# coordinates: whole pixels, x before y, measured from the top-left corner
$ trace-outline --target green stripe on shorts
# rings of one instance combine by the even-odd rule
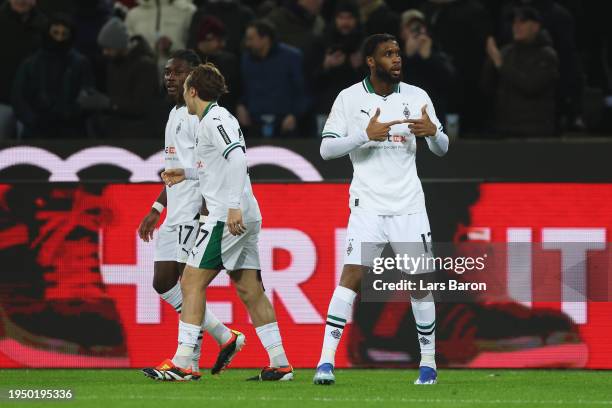
[[[222,266],[221,245],[224,227],[225,223],[219,220],[212,230],[209,241],[205,249],[205,251],[199,266],[200,269],[216,269]]]

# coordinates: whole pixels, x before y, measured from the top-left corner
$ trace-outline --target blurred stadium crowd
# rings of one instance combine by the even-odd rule
[[[163,65],[174,50],[191,47],[205,60],[215,63],[226,77],[230,92],[220,102],[234,113],[249,136],[268,138],[316,137],[338,92],[367,75],[360,46],[366,36],[384,31],[396,35],[403,51],[404,81],[423,88],[429,93],[449,135],[463,138],[556,137],[570,133],[612,134],[611,24],[612,5],[609,1],[549,0],[311,0],[0,0],[0,49],[3,55],[0,67],[0,139],[131,138],[161,138],[169,107],[162,85]]]

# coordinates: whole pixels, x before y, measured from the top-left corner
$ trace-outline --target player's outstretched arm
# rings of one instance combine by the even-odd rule
[[[197,169],[193,168],[181,169],[180,167],[175,169],[169,169],[164,171],[161,176],[165,184],[169,187],[184,181],[185,179],[192,180],[197,180]]]
[[[442,130],[442,126],[437,126],[431,119],[427,110],[428,105],[426,104],[421,109],[421,118],[417,119],[409,119],[408,121],[411,132],[418,137],[424,137],[430,150],[436,155],[441,156],[445,155],[448,150],[449,138]]]
[[[153,233],[158,222],[160,217],[161,213],[155,206],[155,203],[151,208],[149,212],[145,216],[141,222],[138,229],[138,234],[140,238],[145,242],[150,242],[153,238]],[[164,186],[161,191],[157,199],[156,198],[156,203],[159,203],[162,207],[166,207],[167,203],[166,187]],[[160,209],[163,211],[163,208]]]
[[[349,133],[348,137],[330,138],[324,138],[321,143],[320,152],[323,159],[328,160],[345,156],[369,141],[376,141],[378,142],[387,140],[391,126],[398,124],[405,123],[405,119],[386,122],[379,122],[378,119],[380,115],[380,108],[377,108],[375,115],[373,115],[369,122],[365,132]]]

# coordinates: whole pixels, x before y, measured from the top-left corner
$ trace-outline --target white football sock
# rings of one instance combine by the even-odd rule
[[[353,303],[357,293],[345,287],[339,286],[335,290],[329,305],[320,360],[317,366],[326,363],[335,364],[335,354],[341,338],[346,323],[352,312]]]
[[[202,329],[210,334],[215,340],[219,345],[223,345],[231,339],[232,335],[231,330],[222,323],[219,320],[212,312],[207,306],[202,324]]]
[[[412,309],[416,324],[418,341],[419,341],[421,353],[421,359],[420,366],[427,366],[436,369],[435,358],[435,313],[436,315],[434,299],[430,291],[423,299],[415,299],[411,297],[411,301]]]
[[[201,327],[197,325],[186,323],[179,319],[178,342],[177,352],[172,360],[175,365],[181,368],[189,368],[191,364],[193,352],[195,347],[198,342],[198,338],[200,333]]]
[[[199,361],[201,356],[203,337],[203,332],[201,329],[198,338],[198,340],[192,354],[192,370],[198,372],[200,371],[199,366]]]
[[[279,329],[277,322],[273,322],[256,328],[257,334],[262,344],[268,353],[270,362],[270,367],[283,367],[290,366],[284,350]]]
[[[168,303],[179,313],[181,312],[182,302],[182,295],[180,283],[179,281],[175,286],[166,292],[159,295],[161,298]]]

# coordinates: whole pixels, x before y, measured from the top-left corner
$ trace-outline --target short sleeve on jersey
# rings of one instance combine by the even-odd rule
[[[347,126],[342,93],[340,93],[336,98],[326,122],[321,137],[324,138],[334,138],[345,137],[347,134]]]

